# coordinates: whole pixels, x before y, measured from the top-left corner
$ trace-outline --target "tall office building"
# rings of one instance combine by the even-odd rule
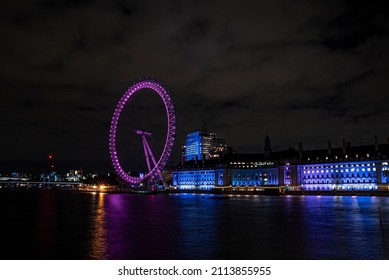
[[[227,152],[227,147],[225,139],[218,139],[216,133],[212,133],[207,131],[200,130],[188,133],[183,148],[185,151],[185,160],[189,161],[192,160],[205,160],[218,157],[223,154]]]

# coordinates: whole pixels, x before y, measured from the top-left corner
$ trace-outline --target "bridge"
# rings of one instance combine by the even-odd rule
[[[11,180],[12,181],[0,181],[0,190],[11,189],[50,189],[75,191],[98,192],[115,192],[120,191],[119,187],[115,185],[99,185],[85,184],[81,182],[57,181],[53,181],[49,182],[39,181]]]
[[[85,185],[81,182],[68,182],[50,181],[44,182],[46,181],[36,181],[16,180],[3,180],[5,181],[0,181],[0,188],[12,188],[16,187],[25,188],[54,188],[52,187],[65,188],[77,189],[82,186]]]

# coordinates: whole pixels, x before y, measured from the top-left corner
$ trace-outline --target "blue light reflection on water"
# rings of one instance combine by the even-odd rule
[[[334,197],[304,197],[307,207],[304,216],[306,234],[306,247],[310,249],[308,258],[333,259],[387,259],[389,251],[388,243],[389,233],[388,228],[389,224],[387,222],[385,232],[380,227],[378,206],[380,206],[387,217],[389,213],[388,202],[388,198],[383,198],[364,196],[359,197],[343,196],[336,196]]]
[[[313,196],[262,196],[234,195],[224,199],[217,195],[182,194],[172,195],[145,195],[47,192],[23,193],[1,192],[0,197],[0,228],[0,259],[389,259],[389,197]],[[384,230],[380,226],[378,207],[381,207]]]
[[[109,200],[121,200],[120,206],[117,210],[118,216],[113,215],[114,211],[109,209],[113,232],[110,241],[110,252],[107,258],[186,259],[388,259],[387,241],[379,225],[378,206],[389,215],[388,198],[366,197],[340,197],[324,196],[278,197],[237,195],[226,199],[214,199],[218,196],[207,195],[179,194],[181,195],[141,197],[127,199],[123,196],[107,196]]]

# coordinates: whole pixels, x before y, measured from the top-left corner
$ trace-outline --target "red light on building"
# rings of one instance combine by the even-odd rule
[[[54,156],[50,154],[48,157],[50,159],[54,158],[52,157]]]

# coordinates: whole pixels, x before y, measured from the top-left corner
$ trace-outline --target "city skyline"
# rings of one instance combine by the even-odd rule
[[[162,81],[171,92],[177,114],[177,133],[172,156],[173,163],[180,161],[181,147],[188,132],[206,128],[216,133],[240,153],[263,152],[265,135],[270,135],[273,150],[278,151],[297,146],[302,141],[306,150],[325,148],[329,139],[337,148],[343,139],[354,145],[374,144],[374,136],[378,136],[379,143],[386,143],[388,135],[388,53],[388,16],[381,1],[304,1],[297,3],[286,1],[243,1],[238,4],[233,1],[189,1],[184,4],[177,1],[143,1],[130,3],[119,1],[21,1],[2,4],[1,28],[4,43],[1,47],[0,87],[3,98],[0,108],[2,115],[2,146],[1,169],[20,167],[21,171],[39,170],[47,165],[47,156],[53,153],[59,168],[68,169],[82,168],[99,171],[113,170],[109,156],[108,143],[109,127],[116,104],[129,86],[140,77],[152,76]],[[140,101],[134,111],[143,109],[146,101]]]

